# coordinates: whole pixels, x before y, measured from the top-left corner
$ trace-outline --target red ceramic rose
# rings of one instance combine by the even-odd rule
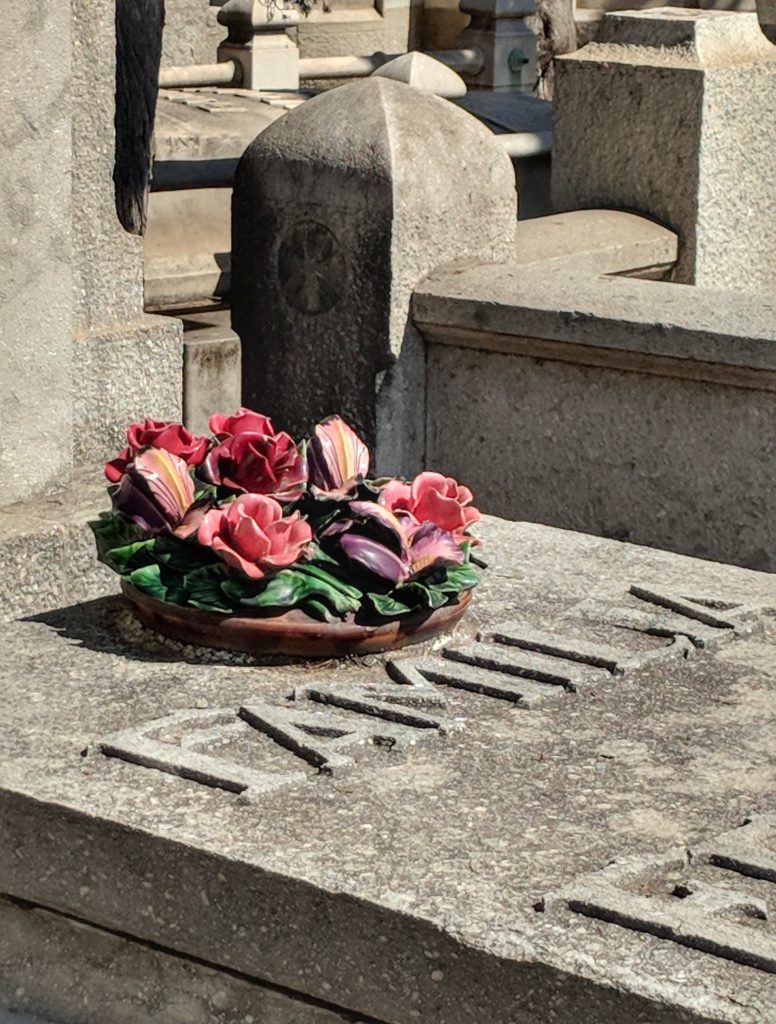
[[[430,522],[452,534],[458,543],[463,542],[468,527],[481,518],[479,511],[471,504],[473,496],[470,490],[453,479],[434,472],[422,472],[409,484],[394,479],[384,487],[378,499],[380,503],[395,513],[402,512],[409,513],[421,523]]]
[[[223,486],[238,492],[269,495],[284,503],[296,501],[306,489],[307,479],[307,466],[305,456],[287,433],[263,434],[249,432],[226,436],[209,452],[201,468],[201,475],[210,483]]]
[[[297,511],[284,519],[282,508],[273,498],[258,494],[247,494],[237,498],[223,509],[213,509],[204,516],[197,535],[198,543],[210,548],[227,564],[251,579],[258,580],[303,558],[312,539],[312,530]]]
[[[142,423],[131,423],[126,431],[127,445],[116,458],[106,463],[104,468],[105,476],[113,483],[118,482],[126,471],[128,465],[141,448],[148,447],[164,450],[180,458],[190,467],[198,466],[203,460],[210,442],[208,438],[194,435],[179,423],[147,419]]]
[[[213,434],[220,440],[226,437],[242,434],[265,435],[274,435],[275,431],[271,421],[267,416],[253,411],[245,407],[239,407],[233,415],[228,416],[218,413],[211,416],[209,420],[209,427]]]

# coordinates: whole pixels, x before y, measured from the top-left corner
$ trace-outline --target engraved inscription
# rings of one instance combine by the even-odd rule
[[[108,737],[98,745],[103,754],[145,767],[155,769],[214,788],[218,788],[237,793],[250,792],[265,792],[305,780],[304,772],[293,772],[280,774],[256,771],[227,759],[202,752],[199,747],[212,745],[214,741],[226,742],[238,724],[233,709],[222,708],[202,711],[179,711],[150,722],[140,727],[127,729]]]
[[[354,763],[353,753],[360,747],[371,745],[397,748],[415,744],[424,731],[445,732],[443,721],[412,709],[370,699],[351,685],[349,689],[323,684],[307,684],[295,695],[311,702],[357,712],[359,717],[321,710],[302,710],[299,703],[283,706],[252,702],[239,710],[240,717],[310,764],[330,774],[352,767]]]
[[[305,771],[275,772],[258,770],[209,752],[214,747],[224,746],[251,729],[263,734],[307,764],[331,775],[354,766],[357,749],[371,746],[400,749],[412,746],[422,738],[449,734],[461,726],[435,714],[385,698],[382,692],[366,685],[312,682],[296,690],[293,702],[283,705],[251,700],[240,707],[176,712],[134,728],[121,731],[100,741],[99,748],[105,755],[235,793],[260,793],[306,780]]]
[[[632,860],[621,862],[580,880],[546,900],[548,907],[562,903],[575,913],[655,936],[725,959],[776,974],[776,935],[770,923],[767,902],[759,895],[736,887],[730,879],[731,872],[747,878],[776,882],[776,858],[773,845],[776,838],[776,817],[765,816],[724,834],[695,851],[674,850],[658,861]],[[695,876],[705,865],[726,870],[712,873],[712,879],[698,880]]]
[[[695,862],[704,859],[715,866],[733,871],[745,876],[776,883],[776,815],[762,815],[748,822],[744,826],[732,830],[717,837],[706,847],[702,846],[692,855]]]
[[[308,315],[318,315],[331,310],[340,300],[345,286],[346,266],[336,235],[324,224],[309,219],[300,221],[290,227],[281,241],[277,256],[277,274],[284,300],[293,308]]]
[[[395,682],[414,687],[416,692],[422,688],[418,680],[467,691],[510,702],[520,707],[529,708],[563,693],[564,687],[539,682],[448,659],[428,658],[405,658],[392,660],[388,666],[388,670]]]
[[[756,613],[756,609],[728,603],[715,599],[695,599],[684,596],[666,588],[648,584],[633,584],[630,588],[630,593],[643,601],[666,608],[678,614],[720,630],[740,631],[744,620],[749,618]]]
[[[613,675],[624,675],[629,671],[668,657],[687,656],[692,646],[684,635],[671,636],[668,644],[651,651],[633,652],[623,651],[598,643],[558,636],[553,634],[525,628],[518,624],[506,623],[487,632],[487,636],[499,644],[519,648],[521,653],[511,656],[501,653],[491,656],[495,666],[503,666],[502,671],[514,671],[520,675],[520,664],[529,664],[530,652],[539,650],[543,655],[534,660],[540,670],[542,659],[548,664],[558,658],[578,663],[579,667],[565,670],[561,675],[565,676],[567,688],[574,689],[590,679],[589,667],[597,666]]]

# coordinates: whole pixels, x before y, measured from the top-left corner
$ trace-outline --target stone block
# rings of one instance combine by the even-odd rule
[[[10,5],[3,13],[3,52],[0,59],[3,87],[0,99],[0,119],[4,166],[0,190],[0,304],[3,318],[0,366],[0,507],[67,482],[71,467],[72,411],[70,381],[72,357],[70,326],[73,308],[70,179],[72,142],[71,33],[69,5],[57,0],[37,0],[21,5]]]
[[[0,620],[35,614],[60,606],[93,599],[116,591],[116,576],[96,560],[94,540],[87,523],[109,505],[101,466],[94,465],[77,469],[69,486],[49,496],[9,506],[0,510],[0,546],[3,552],[3,571],[0,575]]]
[[[292,997],[249,978],[239,976],[171,952],[155,949],[124,936],[90,926],[44,909],[0,898],[0,1022],[4,1024],[3,1003],[14,1011],[7,1024],[26,1024],[17,1014],[28,1007],[60,1024],[168,1024],[228,1024],[252,1022],[259,1024],[350,1024],[353,1018],[311,1001]]]
[[[197,64],[210,64],[215,61],[218,45],[225,36],[225,28],[217,23],[218,6],[211,4],[209,0],[165,0],[165,19],[163,37],[162,66],[167,67]]]
[[[755,13],[663,8],[605,15],[596,41],[557,61],[553,161],[553,197],[558,210],[586,207],[619,207],[652,215],[679,233],[682,245],[674,280],[706,287],[767,291],[776,285],[776,223],[772,198],[776,190],[776,162],[773,158],[772,110],[776,108],[776,50],[762,34]]]
[[[511,162],[484,127],[450,103],[384,78],[368,78],[311,99],[266,129],[248,149],[237,170],[233,207],[232,322],[242,341],[244,401],[271,414],[282,427],[303,436],[317,420],[336,411],[344,416],[371,442],[380,473],[411,472],[420,466],[423,449],[423,346],[408,317],[412,288],[434,267],[453,258],[507,259],[515,251],[516,199]]]
[[[483,508],[513,518],[532,520],[773,571],[776,535],[772,518],[765,512],[776,500],[772,478],[762,470],[776,457],[776,361],[772,302],[768,297],[707,291],[680,285],[580,273],[569,250],[565,262],[459,268],[439,272],[420,286],[413,301],[414,317],[428,343],[428,463],[470,484]],[[578,256],[592,267],[599,257],[581,249]]]
[[[139,317],[143,309],[142,246],[140,238],[125,231],[118,219],[114,194],[113,172],[115,159],[115,0],[71,0],[73,35],[73,237],[75,314],[73,330],[76,335],[98,333]],[[76,374],[81,373],[76,357]]]
[[[616,859],[652,857],[681,844],[705,886],[724,871],[756,901],[772,897],[774,820],[739,837],[728,831],[774,802],[776,781],[769,758],[776,720],[773,696],[774,576],[536,525],[485,519],[477,528],[490,568],[452,642],[422,644],[387,672],[384,661],[263,666],[157,638],[134,622],[121,602],[111,598],[63,608],[0,627],[4,706],[0,734],[0,994],[15,1008],[51,1013],[63,1024],[205,1024],[311,1024],[380,1021],[396,1024],[581,1024],[751,1024],[768,1019],[776,997],[776,976],[755,968],[720,941],[731,934],[726,910],[705,922],[713,946],[689,948],[658,929],[637,931],[569,909],[551,895],[574,891]],[[237,773],[294,774],[283,789],[236,793],[205,773],[184,778],[180,766],[210,757]],[[315,771],[310,753],[341,748],[344,734],[380,735],[388,723],[391,742],[352,745],[352,762],[340,777]],[[131,750],[104,752],[108,739],[128,730],[151,738],[167,757],[163,772]],[[698,613],[715,620],[718,639],[688,657],[672,635],[698,627]],[[588,677],[576,691],[541,680],[542,664]],[[611,611],[625,607],[649,616],[651,633],[610,622]],[[772,941],[774,923],[757,918],[739,949]],[[305,748],[288,742],[293,720],[307,727]],[[477,645],[488,668],[454,659]],[[749,609],[749,632],[725,627]],[[692,905],[673,897],[673,914],[690,913]],[[268,731],[268,709],[285,727]],[[443,719],[456,729],[428,727]],[[651,902],[657,915],[663,890]]]
[[[228,327],[228,310],[218,313],[187,316],[184,321],[185,330],[184,337],[183,415],[185,426],[197,433],[208,433],[208,418],[212,413],[222,411],[230,412],[241,404],[241,352],[239,338]]]
[[[537,80],[537,36],[526,22],[527,16],[535,15],[536,9],[533,0],[462,0],[460,11],[471,16],[471,22],[461,33],[456,43],[456,47],[478,49],[484,58],[482,68],[475,74],[466,76],[470,88],[512,92],[519,90],[530,93]]]
[[[124,437],[127,424],[147,418],[180,420],[182,412],[182,329],[180,321],[171,317],[145,316],[106,333],[78,335],[75,340],[76,360],[80,371],[74,387],[74,455],[77,465],[109,458],[125,443]]]

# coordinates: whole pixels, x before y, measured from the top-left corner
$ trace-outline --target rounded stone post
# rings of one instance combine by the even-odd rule
[[[502,260],[515,256],[516,196],[512,164],[484,126],[451,103],[387,78],[369,78],[332,90],[304,103],[264,130],[246,151],[237,171],[233,205],[232,322],[243,343],[243,401],[273,416],[279,426],[302,436],[325,415],[340,412],[370,441],[379,472],[413,473],[423,463],[425,424],[425,356],[422,342],[410,319],[410,299],[418,282],[440,264],[454,260]]]

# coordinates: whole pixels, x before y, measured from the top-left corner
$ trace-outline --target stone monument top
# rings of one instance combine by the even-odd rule
[[[714,9],[689,9],[673,7],[660,7],[643,10],[611,12],[603,19],[596,40],[582,49],[575,57],[598,59],[598,53],[605,47],[609,60],[640,61],[639,57],[631,52],[631,48],[645,48],[650,51],[650,63],[674,66],[688,64],[711,68],[765,61],[776,61],[776,50],[763,33],[755,13]],[[615,51],[618,46],[623,48],[619,57]]]
[[[449,99],[459,98],[466,95],[467,87],[461,76],[440,61],[419,51],[412,51],[387,62],[372,73],[372,77],[383,77],[403,82],[421,91]]]
[[[409,1024],[623,1021],[750,1024],[769,1015],[776,999],[776,933],[766,904],[773,894],[776,779],[771,760],[776,720],[772,697],[776,583],[769,575],[542,527],[488,519],[481,529],[490,566],[470,617],[445,645],[365,665],[271,667],[218,659],[141,633],[113,597],[7,625],[1,637],[7,711],[0,732],[0,892],[49,911],[58,928],[85,921],[109,942],[211,965],[209,969],[293,994],[297,1015],[265,1017],[274,1023],[364,1019]],[[0,920],[17,912],[0,898]],[[315,1017],[309,1001],[335,1015]]]

